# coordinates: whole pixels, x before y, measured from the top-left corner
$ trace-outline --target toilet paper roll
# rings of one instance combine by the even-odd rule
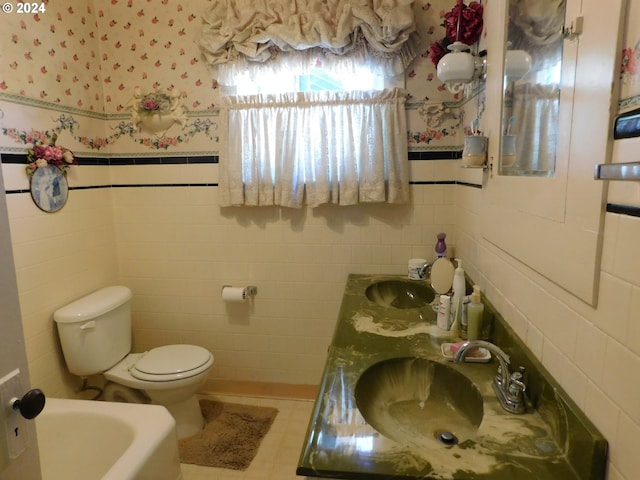
[[[222,290],[222,297],[224,301],[234,303],[242,303],[246,301],[245,291],[244,288],[236,287],[225,286]]]

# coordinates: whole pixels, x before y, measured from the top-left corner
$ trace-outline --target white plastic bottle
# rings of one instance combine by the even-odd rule
[[[451,316],[450,312],[451,304],[451,298],[447,295],[443,294],[440,295],[438,308],[437,315],[437,326],[441,329],[446,331],[450,330],[451,326]]]
[[[454,272],[453,285],[453,295],[451,301],[451,309],[454,320],[452,323],[455,323],[455,319],[457,318],[458,310],[462,308],[463,298],[466,294],[466,285],[464,271],[462,267],[462,260],[457,258],[458,265]],[[462,311],[460,311],[460,319],[461,317]],[[460,321],[457,326],[460,327]]]
[[[482,330],[484,306],[481,301],[481,294],[479,285],[473,285],[473,292],[471,295],[471,302],[467,308],[468,325],[467,330],[467,336],[468,340],[478,340],[481,336]]]

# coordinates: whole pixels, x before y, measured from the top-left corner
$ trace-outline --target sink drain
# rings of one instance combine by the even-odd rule
[[[452,432],[446,431],[442,431],[440,432],[436,432],[436,439],[440,442],[445,445],[455,445],[458,443],[458,439]]]

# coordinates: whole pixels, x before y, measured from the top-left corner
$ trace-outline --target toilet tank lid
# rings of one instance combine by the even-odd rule
[[[128,287],[122,286],[109,286],[96,291],[69,304],[59,309],[54,312],[54,320],[58,323],[75,323],[90,320],[99,316],[116,308],[130,300],[132,296],[132,292]]]

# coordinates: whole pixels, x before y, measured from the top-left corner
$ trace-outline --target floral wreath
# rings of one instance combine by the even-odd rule
[[[72,165],[77,165],[78,163],[74,155],[69,149],[60,146],[56,146],[57,134],[55,133],[50,136],[46,135],[47,142],[42,141],[34,144],[33,148],[27,150],[27,155],[28,163],[26,167],[26,172],[29,177],[33,176],[36,169],[40,167],[44,167],[48,165],[53,165],[59,168],[66,176],[66,170]]]
[[[165,93],[157,92],[153,92],[144,95],[138,100],[137,109],[138,114],[166,113],[170,112],[174,107],[174,101],[172,97]]]
[[[445,37],[438,41],[431,43],[429,50],[429,58],[436,67],[442,57],[448,53],[448,46],[457,41],[461,42],[467,45],[471,45],[477,42],[481,35],[483,27],[483,7],[479,2],[473,1],[467,6],[460,0],[451,10],[444,15],[444,22],[442,25],[446,31]],[[458,24],[460,27],[458,32]]]

